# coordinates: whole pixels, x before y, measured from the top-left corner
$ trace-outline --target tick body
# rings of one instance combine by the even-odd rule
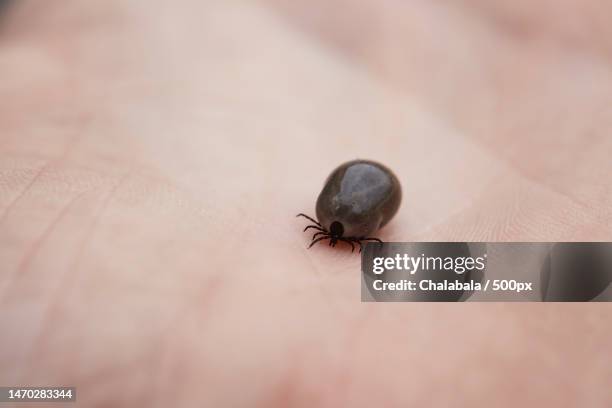
[[[330,246],[335,246],[339,240],[350,244],[353,250],[356,242],[361,247],[363,241],[382,241],[371,236],[390,221],[399,208],[401,201],[401,188],[397,177],[386,167],[376,162],[364,160],[355,160],[343,164],[334,170],[327,179],[316,203],[316,220],[304,214],[297,214],[315,223],[306,227],[304,231],[311,229],[318,231],[313,235],[309,248],[318,242],[328,239]]]

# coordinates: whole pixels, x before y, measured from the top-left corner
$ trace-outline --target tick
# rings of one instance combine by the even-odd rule
[[[354,160],[341,165],[329,175],[317,200],[316,207],[316,220],[300,212],[296,217],[304,217],[314,223],[303,230],[313,229],[317,231],[313,236],[308,248],[325,239],[329,239],[329,245],[333,247],[340,241],[350,244],[353,252],[355,248],[354,243],[358,243],[361,251],[363,241],[374,241],[383,242],[379,239],[370,236],[388,223],[398,211],[401,201],[401,188],[398,180],[391,170],[379,163],[366,160]]]

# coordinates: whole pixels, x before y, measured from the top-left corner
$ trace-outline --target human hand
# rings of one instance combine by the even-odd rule
[[[415,3],[231,2],[64,1],[48,2],[22,1],[6,11],[1,31],[0,196],[1,384],[77,386],[79,405],[190,405],[199,400],[206,406],[397,406],[416,405],[517,406],[606,406],[610,359],[610,309],[604,304],[368,304],[359,302],[359,257],[346,247],[305,249],[310,239],[296,213],[311,213],[325,177],[338,164],[357,157],[379,160],[393,169],[403,184],[404,204],[380,237],[387,241],[469,240],[500,241],[611,240],[610,103],[612,95],[609,36],[592,34],[600,25],[586,23],[605,14],[594,5],[575,11],[579,25],[568,30],[561,20],[524,13],[539,5],[524,2],[509,10],[504,2]]]

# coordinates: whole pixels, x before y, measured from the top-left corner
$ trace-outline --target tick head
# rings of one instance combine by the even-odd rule
[[[329,229],[329,233],[333,241],[334,240],[335,241],[342,237],[344,233],[344,229],[343,224],[337,221],[333,221],[335,222],[332,222]]]

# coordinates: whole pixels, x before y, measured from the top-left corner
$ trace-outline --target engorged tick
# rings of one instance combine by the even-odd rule
[[[377,241],[383,243],[380,239],[371,237],[371,235],[388,223],[396,213],[401,203],[401,188],[397,177],[386,167],[376,162],[365,160],[355,160],[343,164],[334,170],[327,179],[316,203],[316,216],[318,221],[302,213],[296,215],[307,218],[315,224],[307,226],[304,230],[313,229],[318,230],[313,236],[308,249],[321,240],[329,239],[329,245],[335,247],[339,240],[350,244],[353,252],[355,242],[359,244],[361,253],[362,241]]]

